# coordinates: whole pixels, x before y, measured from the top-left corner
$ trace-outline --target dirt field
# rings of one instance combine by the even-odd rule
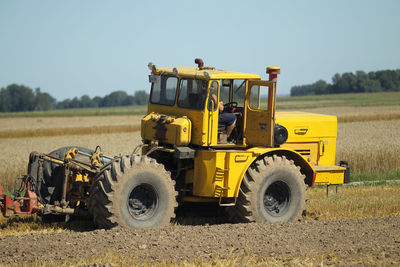
[[[33,262],[51,263],[55,264],[65,262],[82,264],[81,258],[100,259],[106,255],[110,258],[115,258],[109,262],[119,265],[159,263],[180,264],[184,261],[189,262],[206,262],[216,258],[222,260],[234,257],[237,262],[255,260],[259,262],[274,263],[280,265],[300,263],[307,265],[331,265],[400,264],[400,217],[387,218],[353,219],[331,221],[309,221],[290,223],[262,224],[223,224],[208,226],[172,226],[164,228],[144,230],[99,230],[84,232],[73,232],[0,237],[1,244],[8,244],[0,247],[0,263],[5,264],[29,264]]]

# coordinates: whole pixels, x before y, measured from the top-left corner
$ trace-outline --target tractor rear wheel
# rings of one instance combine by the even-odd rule
[[[304,178],[305,176],[300,173],[300,168],[296,166],[293,162],[286,159],[286,157],[280,157],[275,155],[272,157],[266,157],[257,161],[249,167],[243,179],[240,189],[237,203],[232,212],[233,216],[241,221],[248,222],[286,222],[300,220],[305,210],[305,204],[306,196]]]
[[[163,166],[152,159],[145,156],[133,155],[132,157],[126,156],[114,161],[111,165],[110,169],[106,170],[95,182],[92,188],[89,200],[89,212],[92,214],[94,222],[99,228],[104,228],[109,229],[116,226],[139,229],[166,225],[169,224],[171,219],[175,217],[175,209],[177,206],[176,198],[177,194],[174,187],[175,183]]]
[[[54,202],[61,200],[62,184],[64,177],[64,175],[62,167],[54,163],[46,162],[43,163],[42,174],[43,179],[39,183],[38,187],[40,188],[39,196],[41,199],[42,204],[54,204]],[[58,159],[64,159],[65,153],[71,149],[76,148],[80,151],[90,154],[94,152],[93,150],[87,148],[75,146],[65,146],[67,147],[62,147],[51,152],[48,155]],[[39,167],[39,162],[34,158],[30,158],[28,166],[28,172],[37,178]]]

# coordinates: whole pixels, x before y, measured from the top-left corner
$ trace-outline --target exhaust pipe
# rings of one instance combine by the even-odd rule
[[[199,69],[202,69],[204,67],[204,63],[202,59],[201,58],[197,58],[196,57],[195,62],[198,66]]]
[[[270,66],[268,67],[267,68],[266,73],[269,74],[269,81],[277,82],[278,73],[279,75],[280,73],[280,67],[274,66]]]

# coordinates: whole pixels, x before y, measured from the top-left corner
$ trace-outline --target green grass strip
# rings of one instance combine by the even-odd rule
[[[396,171],[385,172],[369,173],[351,173],[350,176],[350,182],[356,182],[375,181],[383,181],[383,182],[387,180],[396,180],[400,179],[400,169]]]

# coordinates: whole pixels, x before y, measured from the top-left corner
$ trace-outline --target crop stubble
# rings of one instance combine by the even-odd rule
[[[78,135],[87,135],[111,133],[133,132],[140,129],[140,119],[143,117],[139,115],[126,115],[124,116],[109,116],[103,117],[89,116],[67,117],[44,117],[12,118],[0,118],[0,139],[11,138],[30,138],[44,136],[55,136]]]
[[[144,116],[136,115],[126,115],[124,116],[88,116],[66,117],[47,117],[15,118],[0,118],[1,131],[6,130],[23,130],[42,129],[65,128],[71,128],[93,126],[108,126],[123,125],[140,124],[140,119]]]
[[[330,115],[334,115],[338,117],[338,123],[347,122],[374,121],[384,120],[382,121],[396,120],[400,120],[400,105],[397,106],[382,106],[354,107],[345,106],[343,107],[330,107],[318,108],[306,109],[303,111],[314,113],[318,113]]]

